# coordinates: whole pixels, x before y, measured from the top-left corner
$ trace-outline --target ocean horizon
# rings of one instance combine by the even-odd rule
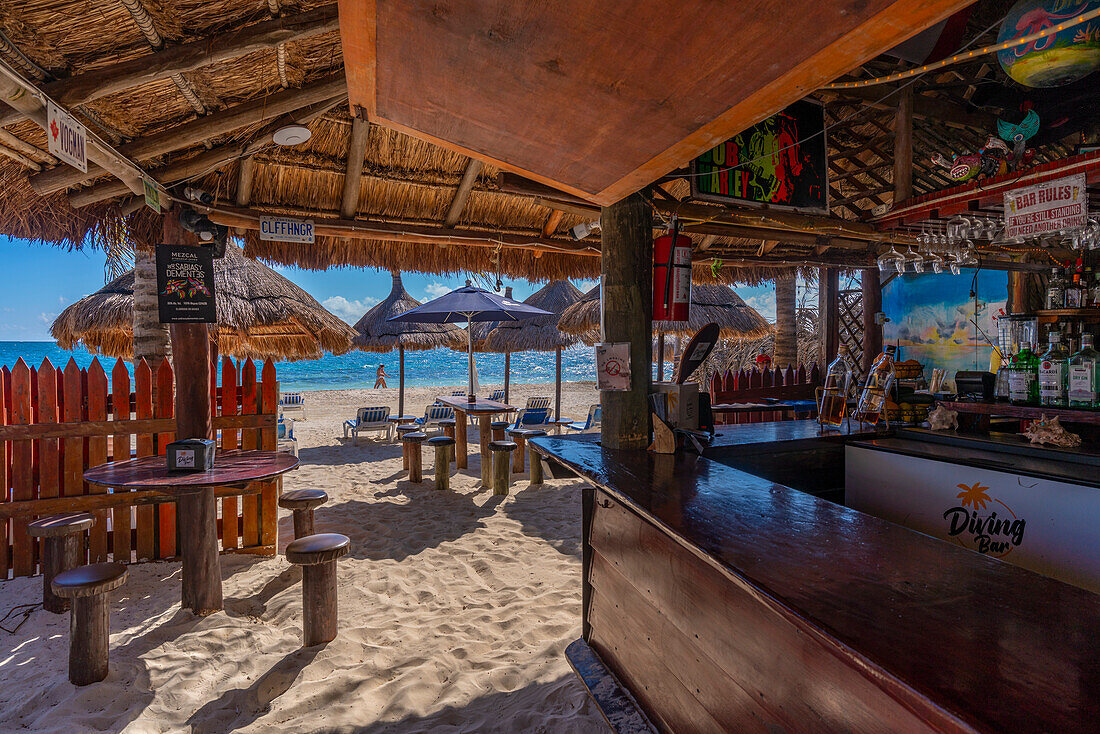
[[[389,353],[364,352],[356,350],[343,355],[326,355],[316,360],[275,363],[281,391],[304,391],[370,388],[374,386],[377,366],[382,363],[386,369],[388,387],[398,387],[399,358],[396,351]],[[406,387],[436,387],[465,385],[467,380],[467,353],[446,349],[405,352]],[[84,349],[66,350],[51,341],[0,341],[0,366],[12,367],[20,357],[30,366],[38,367],[47,357],[55,367],[64,367],[72,358],[80,368],[87,368],[96,357]],[[555,378],[555,352],[518,352],[511,355],[511,383],[553,383]],[[595,356],[593,347],[578,345],[562,351],[562,380],[566,382],[595,381]],[[504,354],[478,354],[474,356],[481,385],[501,385],[504,378]],[[115,360],[98,356],[109,377]]]

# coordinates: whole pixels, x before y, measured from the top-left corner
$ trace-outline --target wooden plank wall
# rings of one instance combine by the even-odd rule
[[[125,562],[172,558],[178,551],[175,504],[153,493],[118,491],[86,485],[81,477],[88,468],[114,460],[161,454],[173,439],[174,379],[171,365],[165,360],[154,374],[144,359],[136,365],[132,380],[125,361],[117,360],[108,375],[97,358],[84,371],[72,359],[62,369],[45,360],[35,368],[20,360],[13,366],[0,368],[0,579],[37,574],[41,555],[40,544],[26,534],[26,523],[39,516],[64,511],[86,510],[98,518],[88,536],[83,558],[91,563],[112,559]],[[264,363],[258,380],[256,366],[249,360],[238,366],[225,357],[219,370],[212,370],[211,393],[215,428],[219,433],[219,452],[243,447],[274,450],[276,442],[277,385],[274,364]],[[281,485],[277,479],[246,491],[219,488],[220,511],[219,534],[225,551],[271,555],[275,553],[277,500]]]
[[[708,385],[712,405],[758,402],[766,398],[789,400],[815,400],[815,390],[822,382],[822,375],[817,364],[813,362],[809,368],[802,364],[796,368],[790,365],[785,369],[743,369],[736,372],[730,371],[712,373]],[[783,421],[783,412],[774,413],[716,416],[716,420],[724,419],[728,423]]]

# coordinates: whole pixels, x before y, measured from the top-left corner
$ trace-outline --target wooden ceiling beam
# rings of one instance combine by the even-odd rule
[[[542,237],[550,237],[555,233],[563,217],[564,212],[560,210],[551,210],[542,228]]]
[[[971,111],[950,101],[921,94],[914,94],[912,113],[914,117],[952,126],[988,131],[995,129],[996,119],[994,115],[978,110]],[[887,109],[892,110],[896,108],[899,91],[899,87],[892,85],[875,85],[868,87],[839,90],[835,92],[842,97],[857,99],[867,106],[878,109]]]
[[[273,48],[279,44],[303,39],[338,30],[339,24],[337,5],[333,3],[298,14],[285,16],[224,33],[216,34],[133,59],[109,65],[87,73],[43,85],[43,91],[62,106],[74,106],[135,87],[258,51]]]
[[[452,228],[460,219],[478,176],[483,166],[482,160],[470,158],[465,169],[463,176],[455,192],[444,221],[444,227]]]
[[[293,89],[261,97],[191,121],[164,131],[119,146],[118,151],[132,160],[141,161],[185,149],[236,130],[314,105],[342,94],[347,86],[342,74],[335,74],[301,89]],[[89,165],[87,174],[64,164],[29,178],[30,186],[38,195],[45,196],[108,174],[99,166]]]
[[[353,120],[352,128],[349,134],[349,143],[344,180],[342,188],[340,211],[342,217],[347,218],[353,217],[358,209],[358,204],[362,186],[362,174],[369,135],[370,123],[365,118],[358,107],[357,114]]]

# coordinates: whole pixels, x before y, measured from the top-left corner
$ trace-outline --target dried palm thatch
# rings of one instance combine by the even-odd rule
[[[721,338],[740,341],[760,338],[771,332],[771,325],[757,312],[749,306],[729,287],[722,285],[693,284],[691,291],[691,305],[688,322],[655,321],[654,328],[657,332],[672,335],[690,336],[708,323],[714,322],[719,323]],[[566,309],[559,320],[558,327],[564,332],[576,335],[589,344],[599,341],[600,319],[600,288],[596,285],[580,301]]]
[[[558,318],[565,309],[581,300],[583,293],[567,280],[558,280],[549,283],[526,299],[524,303],[548,311],[554,315],[540,316],[519,321],[501,323],[488,334],[484,341],[484,351],[495,352],[550,351],[571,346],[580,340],[577,336],[560,331],[557,324]]]
[[[324,351],[341,354],[350,350],[354,331],[340,319],[326,310],[306,292],[262,263],[247,258],[239,247],[229,243],[224,258],[215,261],[214,276],[218,317],[217,344],[220,352],[238,358],[293,360],[319,358]],[[133,358],[133,338],[134,271],[130,270],[99,290],[66,308],[52,324],[51,333],[61,347],[68,349],[82,343],[89,351],[113,357]]]
[[[392,290],[386,299],[371,308],[354,326],[356,334],[353,340],[354,346],[364,351],[375,352],[387,352],[400,348],[407,350],[424,350],[449,346],[455,339],[461,339],[465,344],[465,332],[452,324],[438,324],[389,321],[390,317],[397,316],[422,304],[405,291],[399,271],[392,271]]]

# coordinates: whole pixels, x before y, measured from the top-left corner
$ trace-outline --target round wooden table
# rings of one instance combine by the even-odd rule
[[[182,561],[182,606],[199,615],[206,615],[222,609],[222,584],[218,551],[217,519],[213,488],[217,486],[246,486],[254,482],[274,478],[298,467],[299,458],[283,452],[234,450],[217,453],[212,470],[200,472],[168,472],[165,456],[151,456],[101,465],[88,470],[82,478],[90,484],[129,490],[152,490],[176,497],[179,510],[180,550]]]
[[[492,462],[489,448],[490,438],[490,424],[495,415],[515,413],[517,408],[500,402],[480,399],[471,402],[464,396],[444,396],[437,398],[437,402],[453,407],[456,415],[456,468],[461,469],[467,468],[467,435],[466,422],[467,416],[479,417],[479,434],[482,486],[488,488],[492,486],[491,466]]]

